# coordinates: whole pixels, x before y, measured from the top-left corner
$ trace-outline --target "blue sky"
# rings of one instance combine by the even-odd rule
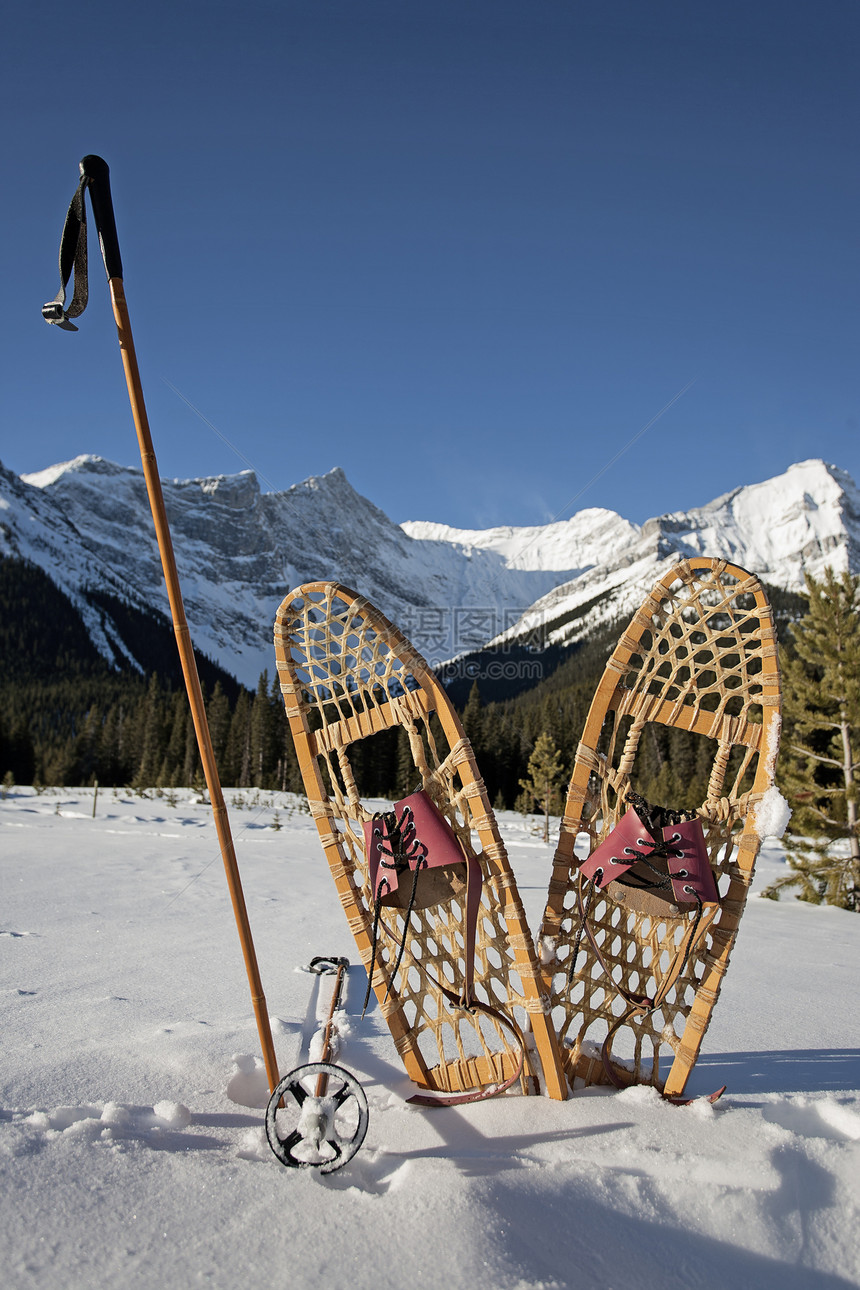
[[[126,289],[161,474],[187,476],[232,472],[246,464],[173,392],[176,387],[278,489],[340,464],[353,484],[395,519],[426,518],[464,526],[540,523],[588,505],[613,507],[632,520],[703,503],[736,485],[765,478],[808,456],[822,456],[860,478],[858,343],[860,7],[855,0],[702,4],[558,0],[303,0],[117,4],[34,0],[5,17],[2,77],[6,178],[1,461],[22,473],[89,451],[132,465],[138,460],[102,266],[91,251],[90,304],[76,336],[45,326],[39,307],[57,291],[56,246],[82,154],[96,151],[110,162]],[[609,469],[612,458],[686,386],[686,391]]]

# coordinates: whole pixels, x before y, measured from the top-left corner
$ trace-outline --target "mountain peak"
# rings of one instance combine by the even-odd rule
[[[85,473],[103,475],[115,475],[126,472],[129,468],[118,465],[95,454],[81,454],[67,461],[57,463],[39,471],[20,474],[20,478],[29,485],[40,488],[47,488],[65,476]]]
[[[169,486],[172,493],[195,495],[199,494],[232,510],[254,507],[262,494],[256,473],[251,468],[234,474],[223,474],[215,476],[172,480]]]
[[[323,474],[310,476],[281,493],[268,496],[283,498],[288,505],[299,500],[319,506],[329,505],[336,510],[331,522],[341,523],[337,516],[353,514],[373,518],[374,522],[384,525],[386,529],[397,527],[382,510],[356,490],[341,467],[335,466]]]

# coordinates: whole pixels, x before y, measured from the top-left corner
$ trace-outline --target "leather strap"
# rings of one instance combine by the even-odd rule
[[[598,961],[612,984],[613,989],[633,1007],[637,1009],[650,1010],[654,1005],[648,996],[629,992],[621,985],[614,980],[611,970],[604,957],[588,922],[588,911],[583,907],[582,896],[582,877],[580,873],[580,880],[577,886],[577,903],[581,920],[581,925]]]
[[[419,790],[395,805],[393,828],[397,831],[396,847],[383,813],[364,823],[365,847],[374,895],[375,912],[373,937],[375,946],[379,923],[379,900],[399,885],[398,867],[412,870],[412,887],[404,922],[404,936],[408,929],[409,917],[415,900],[418,872],[424,869],[466,863],[466,891],[464,917],[464,988],[461,1003],[469,1007],[473,996],[476,936],[483,881],[480,862],[476,856],[467,852],[425,790]],[[389,975],[393,980],[400,965],[405,944],[401,940],[394,969]],[[422,811],[423,821],[414,819],[414,811]],[[422,823],[434,832],[423,834]],[[370,973],[371,977],[375,958],[374,948]]]
[[[513,1033],[519,1049],[519,1059],[513,1075],[503,1082],[474,1092],[448,1096],[442,1095],[417,1094],[407,1099],[407,1104],[431,1108],[461,1105],[479,1102],[499,1095],[511,1088],[520,1078],[525,1064],[526,1052],[525,1040],[516,1022],[499,1010],[484,1004],[474,999],[466,1010],[477,1011],[489,1016]],[[444,996],[455,1008],[464,1006],[453,993],[436,983]]]
[[[474,966],[478,917],[482,892],[483,878],[479,859],[466,851],[425,790],[419,790],[395,805],[395,819],[403,831],[398,841],[399,854],[395,858],[393,841],[386,826],[377,828],[377,817],[364,823],[365,842],[371,881],[376,884],[372,953],[365,1007],[368,1003],[380,925],[385,934],[391,934],[380,919],[380,906],[383,895],[398,883],[397,860],[412,868],[412,888],[404,918],[405,926],[393,970],[389,975],[389,989],[402,960],[409,920],[415,898],[419,873],[429,867],[466,862],[466,886],[464,920],[464,975],[462,996],[457,995],[432,976],[420,962],[414,963],[452,1007],[489,1016],[513,1035],[520,1054],[514,1073],[501,1083],[474,1092],[451,1095],[416,1094],[407,1100],[409,1104],[426,1107],[461,1105],[485,1100],[503,1093],[520,1079],[526,1062],[526,1046],[522,1033],[514,1020],[499,1010],[474,998]]]

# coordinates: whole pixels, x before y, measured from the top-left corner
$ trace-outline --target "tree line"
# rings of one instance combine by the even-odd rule
[[[202,783],[202,770],[185,689],[158,674],[110,673],[101,675],[80,675],[0,687],[0,773],[19,783],[152,787],[179,787]],[[587,645],[543,683],[511,700],[484,705],[476,681],[461,715],[492,803],[497,808],[533,809],[522,787],[536,743],[542,736],[560,755],[568,771],[609,645]],[[229,697],[220,681],[204,696],[219,775],[225,785],[299,792],[304,791],[277,679],[262,673],[255,692],[240,687]],[[643,744],[639,767],[642,790],[655,799],[683,805],[703,798],[711,756],[703,741],[685,732],[653,726]],[[415,773],[405,732],[394,729],[352,746],[350,757],[360,792],[369,797],[400,797],[414,788]],[[550,805],[554,814],[561,808],[558,791]]]
[[[190,711],[177,672],[111,668],[95,651],[79,614],[46,577],[19,562],[0,560],[0,779],[28,784],[175,787],[203,784]],[[860,578],[828,572],[821,582],[808,578],[805,598],[775,592],[772,600],[781,629],[785,727],[777,779],[794,812],[788,847],[789,872],[765,894],[795,886],[802,898],[860,911]],[[494,807],[556,813],[594,691],[621,624],[613,624],[571,650],[550,675],[514,697],[485,704],[476,680],[462,709],[462,719]],[[264,671],[253,693],[203,659],[209,684],[203,686],[216,759],[224,785],[300,792],[304,791],[277,681]],[[650,800],[684,809],[704,800],[714,750],[709,741],[686,732],[651,724],[638,748],[636,789]],[[366,797],[400,797],[416,786],[406,733],[392,729],[354,746],[350,754],[360,792]],[[137,619],[131,626],[152,633],[156,628]],[[169,658],[159,637],[157,659]]]

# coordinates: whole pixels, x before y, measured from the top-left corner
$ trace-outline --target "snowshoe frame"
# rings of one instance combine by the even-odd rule
[[[608,662],[591,705],[570,780],[540,936],[541,958],[569,1085],[651,1083],[669,1097],[680,1096],[694,1064],[720,990],[750,886],[760,842],[754,810],[773,780],[780,730],[780,681],[776,638],[769,604],[758,578],[722,560],[691,559],[681,562],[659,581],[632,620]],[[575,846],[578,835],[586,835],[589,855],[607,836],[624,813],[640,739],[650,721],[693,732],[716,741],[706,798],[698,811],[720,897],[720,904],[707,904],[692,939],[689,914],[639,910],[615,884],[594,893],[588,918],[600,954],[580,932],[582,903]],[[632,1061],[610,1057],[611,1032],[615,1027],[633,1048]],[[630,1009],[629,998],[638,994],[660,1002],[652,1011]],[[568,982],[574,945],[578,950],[572,981]],[[681,947],[690,951],[681,967]]]
[[[373,905],[362,827],[373,813],[360,799],[350,757],[355,745],[375,733],[397,727],[404,729],[417,779],[454,830],[465,854],[478,857],[483,876],[474,961],[474,1009],[458,1006],[465,975],[464,900],[455,896],[437,905],[413,910],[406,928],[403,909],[383,908],[372,984],[380,1010],[411,1079],[423,1089],[447,1095],[498,1089],[519,1078],[523,1092],[537,1092],[534,1070],[536,1057],[548,1095],[562,1100],[568,1095],[533,942],[501,837],[464,730],[440,683],[404,636],[364,598],[337,583],[306,584],[289,594],[279,608],[275,628],[275,645],[280,684],[312,815],[365,970],[371,965]],[[390,975],[405,932],[405,953],[395,980]],[[531,1034],[534,1044],[518,1041],[517,1031]]]

